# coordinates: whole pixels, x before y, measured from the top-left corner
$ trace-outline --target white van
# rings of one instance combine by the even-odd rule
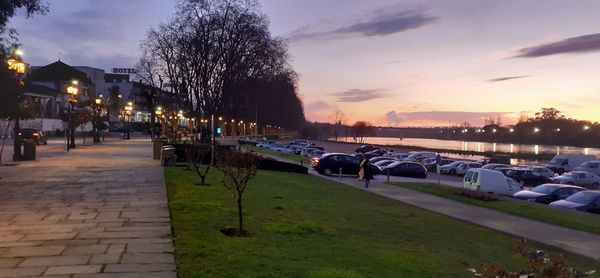
[[[573,169],[575,171],[581,171],[590,172],[592,173],[600,176],[600,161],[596,160],[592,161],[589,161],[585,162],[578,166]]]
[[[471,190],[500,195],[507,195],[511,196],[518,191],[522,190],[522,186],[511,178],[504,176],[500,171],[477,168],[468,170],[463,179],[463,188]]]
[[[580,165],[585,162],[590,161],[597,160],[597,157],[593,155],[555,155],[549,163],[544,166],[548,168],[561,175],[566,172],[572,171],[576,167]]]

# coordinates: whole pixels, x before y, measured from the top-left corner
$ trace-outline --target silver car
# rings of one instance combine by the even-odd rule
[[[579,171],[572,171],[559,176],[552,179],[556,183],[575,185],[589,188],[594,189],[598,189],[600,186],[600,176],[594,174],[589,172]]]

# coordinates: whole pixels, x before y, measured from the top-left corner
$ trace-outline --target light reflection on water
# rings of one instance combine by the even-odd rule
[[[427,139],[417,138],[405,138],[403,139],[395,138],[373,137],[367,139],[367,144],[392,145],[399,145],[425,147],[443,149],[483,152],[490,150],[493,152],[520,153],[549,154],[571,154],[600,155],[600,148],[583,148],[567,146],[534,145],[524,144],[490,143],[483,142],[448,140]],[[340,141],[352,142],[352,137],[347,138],[339,138]]]

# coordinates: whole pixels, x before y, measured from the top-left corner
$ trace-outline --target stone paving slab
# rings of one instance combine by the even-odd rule
[[[102,278],[121,277],[176,277],[168,202],[163,172],[157,161],[152,159],[152,143],[145,140],[119,141],[115,140],[94,146],[84,146],[71,151],[12,167],[0,167],[0,249],[0,277],[94,277]]]

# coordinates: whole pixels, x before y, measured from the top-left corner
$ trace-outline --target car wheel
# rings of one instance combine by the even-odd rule
[[[324,170],[324,174],[327,176],[329,176],[333,175],[333,173],[331,169],[327,168]]]
[[[456,170],[452,169],[449,171],[450,176],[451,175],[456,175]]]
[[[596,182],[592,184],[591,189],[595,189],[593,190],[599,189],[600,185],[598,182]]]
[[[565,171],[563,170],[565,169],[559,168],[557,171],[558,175],[563,175]]]

